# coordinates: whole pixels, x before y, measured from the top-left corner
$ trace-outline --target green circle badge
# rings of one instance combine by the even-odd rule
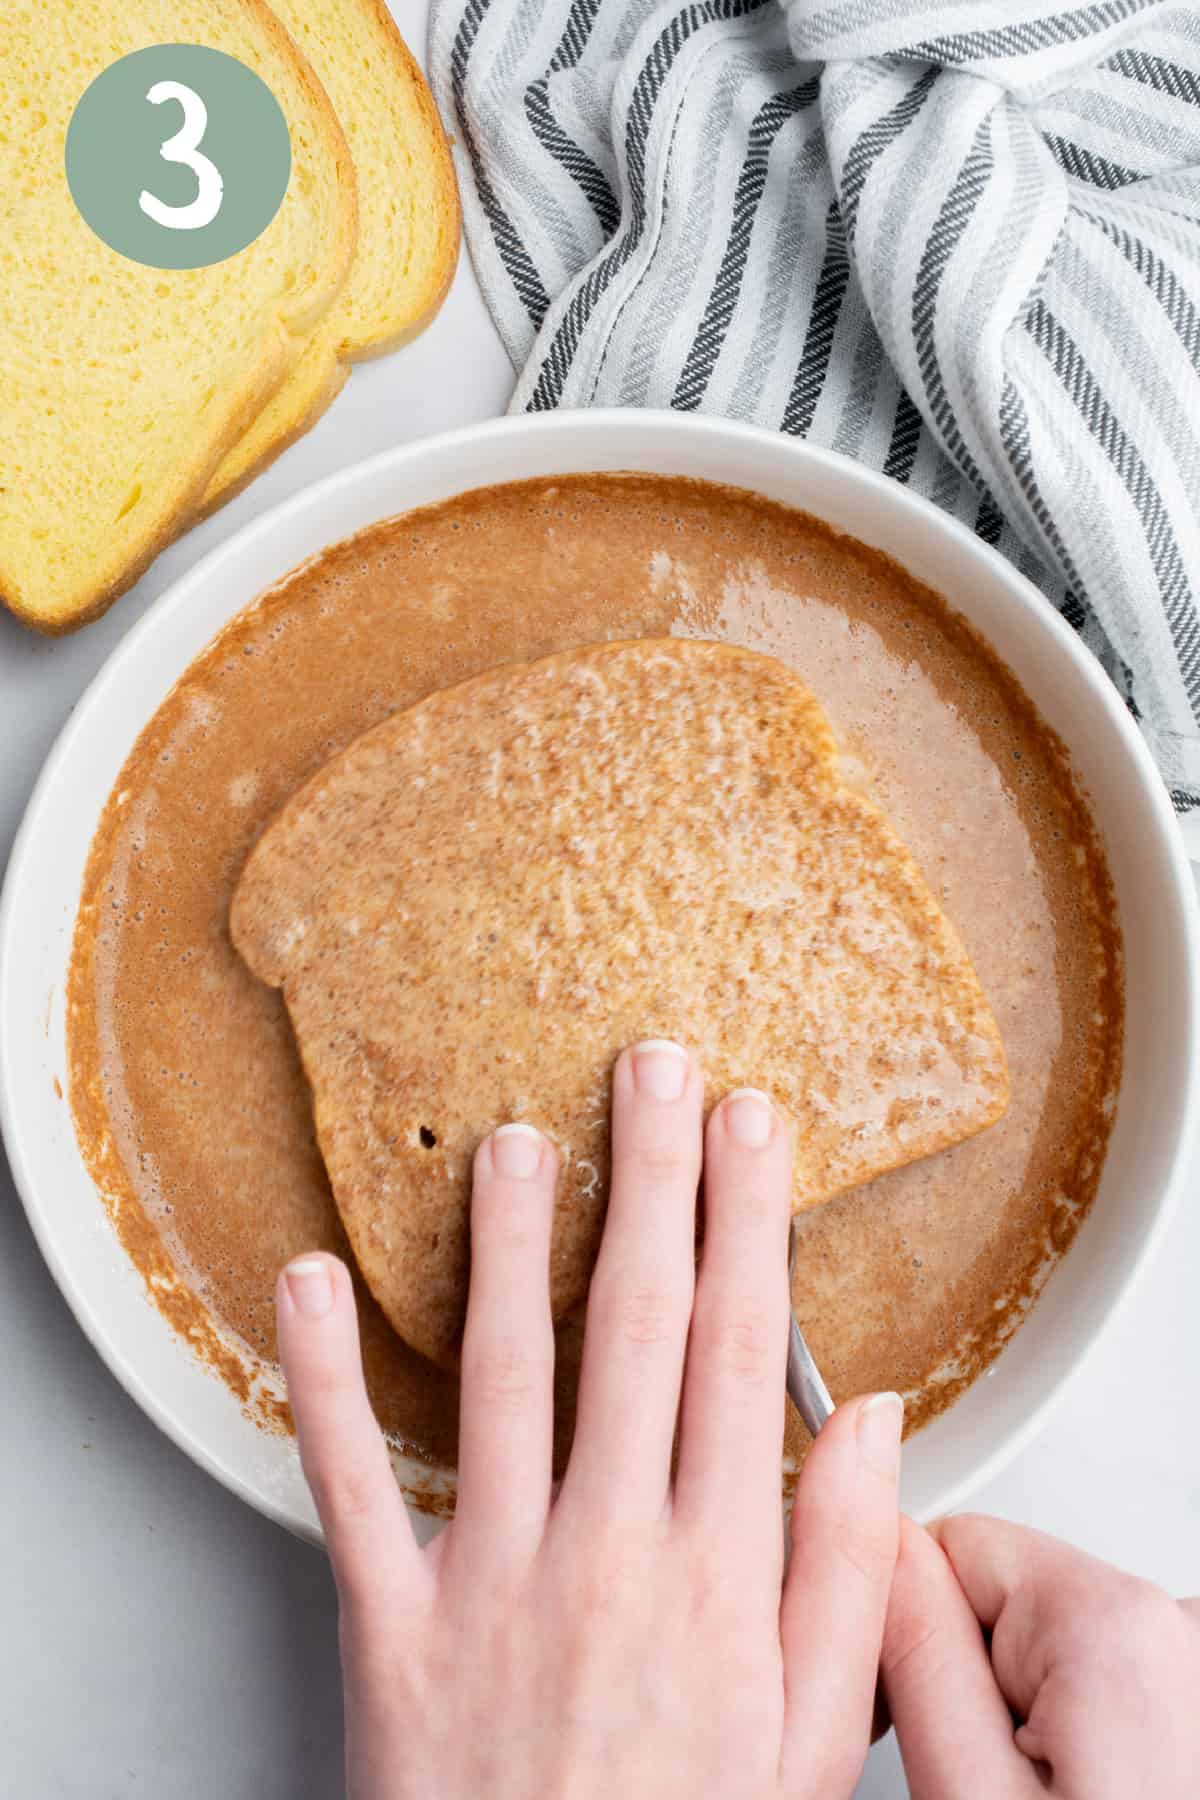
[[[292,162],[287,122],[276,98],[258,75],[231,55],[196,44],[151,46],[122,57],[94,79],[76,105],[65,140],[66,177],[74,202],[87,224],[111,248],[133,261],[164,269],[193,269],[223,261],[251,244],[273,219],[287,190]]]

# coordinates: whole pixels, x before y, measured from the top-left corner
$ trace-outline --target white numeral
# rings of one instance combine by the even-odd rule
[[[216,216],[222,203],[223,185],[221,174],[211,160],[198,149],[208,122],[207,110],[201,98],[190,86],[165,79],[152,85],[145,98],[155,106],[173,98],[182,106],[183,122],[178,132],[162,144],[159,155],[166,161],[181,164],[191,169],[197,178],[197,193],[193,200],[183,206],[166,204],[144,188],[139,197],[140,208],[155,222],[170,229],[194,230],[209,225]]]

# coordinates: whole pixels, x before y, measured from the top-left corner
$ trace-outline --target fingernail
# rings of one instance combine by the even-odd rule
[[[315,1319],[325,1316],[332,1310],[334,1303],[334,1292],[328,1265],[323,1259],[310,1257],[299,1259],[286,1266],[285,1275],[288,1289],[293,1305],[302,1316]]]
[[[644,1096],[661,1101],[677,1101],[683,1096],[688,1074],[688,1053],[682,1046],[670,1040],[646,1040],[633,1048],[633,1070],[636,1091]]]
[[[523,1122],[513,1122],[497,1128],[492,1137],[492,1159],[495,1172],[508,1179],[528,1179],[536,1175],[540,1164],[543,1138],[537,1129]]]
[[[894,1476],[899,1466],[904,1409],[902,1397],[896,1392],[881,1392],[870,1397],[860,1409],[857,1422],[857,1437],[859,1453],[863,1461],[878,1473],[890,1477]]]
[[[735,1090],[723,1102],[726,1126],[732,1140],[741,1147],[755,1149],[764,1147],[770,1140],[773,1122],[773,1109],[768,1096],[758,1089],[746,1087]]]

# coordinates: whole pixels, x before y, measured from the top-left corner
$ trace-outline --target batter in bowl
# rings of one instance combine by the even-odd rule
[[[806,1334],[835,1395],[900,1388],[910,1430],[943,1409],[995,1356],[1072,1240],[1098,1185],[1120,1077],[1122,1006],[1119,925],[1101,846],[1064,750],[1005,667],[945,601],[879,554],[802,514],[732,489],[662,477],[586,475],[483,489],[377,526],[328,550],[241,613],[194,663],[142,734],[100,823],[85,879],[70,987],[71,1097],[81,1142],[125,1244],[148,1275],[169,1264],[187,1274],[187,1292],[171,1291],[172,1318],[236,1385],[245,1374],[218,1350],[207,1320],[215,1317],[259,1357],[274,1355],[273,1282],[284,1261],[316,1245],[347,1253],[313,1133],[309,1097],[281,999],[246,970],[228,939],[229,900],[250,847],[293,790],[354,736],[429,693],[497,665],[609,639],[683,634],[765,651],[794,668],[819,698],[843,752],[843,774],[881,805],[963,939],[1006,1044],[1012,1096],[1005,1118],[974,1139],[879,1179],[804,1218],[794,1292]],[[365,1352],[373,1402],[393,1439],[437,1464],[454,1459],[457,1383],[406,1348],[362,1294]],[[560,1446],[567,1439],[578,1321],[559,1328]],[[789,1454],[803,1451],[803,1427],[789,1420]]]

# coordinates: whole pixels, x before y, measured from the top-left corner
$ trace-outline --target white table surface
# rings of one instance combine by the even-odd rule
[[[340,1696],[333,1587],[323,1555],[265,1522],[200,1472],[143,1417],[90,1350],[40,1260],[2,1157],[0,1161],[0,1793],[30,1800],[333,1800],[342,1793]],[[973,1500],[977,1508],[1041,1526],[1180,1592],[1200,1592],[1200,1167],[1158,1256],[1123,1316],[1032,1445]],[[38,768],[76,699],[115,643],[175,578],[235,527],[313,480],[386,446],[503,411],[513,379],[465,256],[449,299],[431,329],[407,350],[357,370],[325,419],[240,498],[168,551],[103,621],[62,642],[39,640],[0,613],[0,853],[4,860]],[[907,1791],[891,1739],[873,1751],[858,1800],[893,1800]],[[425,0],[395,0],[393,11],[418,55],[424,47]]]

